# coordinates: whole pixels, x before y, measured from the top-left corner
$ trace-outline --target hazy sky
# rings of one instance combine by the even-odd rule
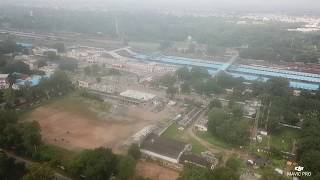
[[[270,10],[274,9],[278,10],[285,9],[293,11],[296,10],[320,10],[320,0],[0,0],[1,3],[14,3],[24,5],[52,5],[56,4],[59,6],[67,5],[70,6],[76,6],[109,7],[115,6],[122,7],[132,7],[155,8],[203,8],[208,9],[212,8],[233,9],[253,9],[262,10],[266,9]]]

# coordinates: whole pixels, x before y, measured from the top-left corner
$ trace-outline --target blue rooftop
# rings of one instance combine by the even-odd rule
[[[318,90],[320,83],[320,75],[316,74],[306,73],[293,71],[283,70],[271,68],[266,68],[253,66],[243,65],[231,65],[235,59],[231,59],[228,63],[224,63],[204,60],[179,57],[172,56],[152,55],[137,54],[134,57],[139,60],[148,61],[153,61],[162,63],[179,65],[188,66],[195,66],[207,68],[209,73],[213,75],[220,71],[226,71],[235,77],[242,77],[247,80],[261,80],[265,81],[272,77],[281,77],[286,78],[290,80],[290,86],[293,88],[303,89],[310,90]]]
[[[26,80],[18,79],[16,82],[17,85],[25,86],[29,84],[31,87],[39,85],[39,84],[43,78],[49,78],[49,76],[48,75],[42,76],[38,75],[35,75],[31,76],[31,78]]]

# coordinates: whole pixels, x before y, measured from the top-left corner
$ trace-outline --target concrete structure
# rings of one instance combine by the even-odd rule
[[[0,74],[0,89],[5,89],[9,87],[8,80],[9,74]]]
[[[148,101],[153,99],[157,96],[156,95],[142,92],[134,90],[128,90],[126,91],[125,91],[121,93],[120,92],[120,96],[127,98],[136,99],[134,100],[143,101]]]

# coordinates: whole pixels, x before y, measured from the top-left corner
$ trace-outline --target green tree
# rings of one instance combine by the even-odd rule
[[[131,156],[136,160],[138,160],[140,158],[141,154],[140,149],[138,145],[139,144],[133,144],[129,147],[128,151],[128,155]]]
[[[69,168],[72,175],[77,176],[83,175],[88,179],[102,180],[110,178],[112,174],[116,172],[117,163],[117,159],[110,149],[100,148],[96,148],[98,149],[90,150],[85,150],[78,155],[75,159],[71,161]]]
[[[241,119],[243,117],[244,113],[244,111],[241,105],[234,105],[231,110],[232,114],[235,120],[236,119]]]
[[[167,95],[171,98],[175,98],[174,97],[178,90],[176,90],[178,89],[172,86],[169,86],[166,91]]]
[[[53,180],[55,179],[54,172],[49,166],[48,164],[33,164],[30,169],[28,173],[23,178],[23,180],[40,180],[38,179],[45,180]]]
[[[14,106],[16,99],[16,95],[13,89],[12,88],[8,88],[4,90],[4,94],[3,95],[4,99],[8,106],[12,107],[13,106]]]
[[[191,79],[191,75],[189,69],[186,67],[182,67],[184,68],[180,68],[176,71],[176,75],[180,81],[186,81]]]
[[[135,171],[136,160],[133,157],[129,156],[123,156],[125,157],[120,157],[120,160],[119,160],[117,169],[118,173],[117,175],[117,179],[122,180],[126,180],[133,176]]]
[[[214,99],[211,101],[210,102],[208,106],[209,110],[213,109],[214,108],[222,108],[222,104],[220,100],[218,99]]]
[[[9,158],[4,152],[0,152],[0,177],[3,179],[17,180],[22,178],[22,177],[26,172],[26,170],[24,164],[20,163],[15,163],[15,161],[13,158]]]
[[[319,130],[320,126],[320,112],[314,111],[305,114],[304,118],[304,123],[302,129],[302,137],[298,142],[297,156],[298,156],[299,163],[303,166],[309,171],[311,171],[314,176],[319,177],[320,175],[320,134]]]
[[[287,79],[283,78],[271,78],[266,82],[265,87],[267,93],[272,95],[275,96],[285,97],[289,95],[290,91],[289,85],[289,81]]]
[[[288,180],[290,179],[286,177],[282,175],[281,175],[271,168],[267,167],[268,168],[263,169],[261,180]]]
[[[183,93],[189,94],[191,90],[190,85],[188,83],[184,83],[180,85],[181,91]]]
[[[33,122],[27,122],[19,124],[19,127],[20,131],[22,134],[23,145],[26,150],[26,153],[31,155],[38,150],[39,147],[42,143],[40,131],[41,131],[39,123],[35,121],[31,121]]]
[[[215,180],[239,180],[240,176],[239,174],[232,169],[227,167],[218,167],[218,168],[214,170],[213,177],[212,179]]]
[[[188,164],[190,165],[185,165],[183,170],[180,174],[178,180],[211,180],[212,176],[213,178],[212,174],[209,169],[200,167],[194,165]]]
[[[243,166],[242,160],[238,157],[235,155],[231,156],[226,162],[226,167],[230,168],[231,169],[235,172],[239,174],[240,175],[241,170]]]

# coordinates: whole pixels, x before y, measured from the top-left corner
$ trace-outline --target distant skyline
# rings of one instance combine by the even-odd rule
[[[78,8],[82,8],[86,7],[91,8],[99,8],[103,9],[110,8],[114,8],[157,9],[194,9],[213,10],[218,9],[228,11],[248,11],[275,12],[282,13],[282,11],[298,12],[313,11],[320,11],[320,0],[0,0],[0,4],[12,4],[16,5],[39,6],[47,6],[52,7],[56,6],[61,7]]]

